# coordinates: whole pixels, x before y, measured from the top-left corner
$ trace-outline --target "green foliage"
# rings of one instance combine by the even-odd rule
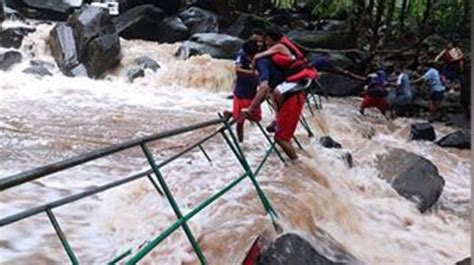
[[[289,9],[295,6],[295,1],[302,2],[306,2],[313,9],[313,13],[319,17],[324,18],[337,18],[346,17],[349,13],[353,12],[355,7],[353,4],[354,0],[336,0],[338,1],[330,0],[309,0],[305,1],[291,0],[273,0],[273,3],[278,7],[284,9]]]
[[[433,25],[435,30],[441,33],[446,34],[453,31],[463,31],[464,5],[464,0],[433,0],[433,8],[429,22]],[[357,0],[272,0],[275,6],[284,9],[290,9],[294,7],[296,2],[306,2],[313,10],[313,14],[320,18],[327,18],[342,19],[346,18],[348,14],[352,14],[357,12]],[[406,14],[406,22],[420,28],[422,22],[426,12],[426,4],[428,0],[408,0],[408,6]],[[403,0],[396,0],[394,15],[392,22],[396,23],[401,15],[402,4]],[[367,16],[374,16],[376,11],[374,7],[373,14],[364,14]],[[375,0],[375,7],[379,1],[389,1],[385,0]],[[388,8],[386,8],[384,15],[387,15]],[[365,0],[365,5],[367,8],[368,0]]]
[[[439,32],[443,34],[448,34],[454,31],[461,32],[463,29],[464,4],[462,0],[439,0],[435,1],[434,12],[434,24]]]

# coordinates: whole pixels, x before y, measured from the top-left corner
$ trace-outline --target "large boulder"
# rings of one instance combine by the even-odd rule
[[[329,19],[331,20],[325,20],[318,24],[318,28],[319,30],[328,31],[346,31],[350,30],[350,25],[347,21],[339,20],[333,20]]]
[[[233,59],[243,44],[243,40],[235,37],[224,34],[210,33],[199,33],[192,36],[189,41],[184,42],[179,49],[176,55],[181,58],[186,58],[193,55],[210,54],[213,58],[228,59]]]
[[[5,19],[4,5],[3,2],[0,5],[0,30],[1,28],[1,24]]]
[[[211,11],[221,16],[229,16],[232,9],[231,8],[228,0],[187,0],[186,2],[187,6],[196,7],[210,11]]]
[[[346,69],[352,69],[355,63],[354,61],[344,54],[343,53],[335,52],[331,52],[329,53],[308,53],[306,56],[310,62],[315,62],[319,60],[323,60],[327,61],[329,65],[327,66],[335,66],[340,67]],[[322,68],[318,68],[318,66],[315,66],[321,71],[327,71],[331,69]]]
[[[187,40],[190,36],[190,30],[183,22],[179,17],[175,16],[176,17],[171,17],[165,18],[162,22],[158,24],[157,29],[160,33],[157,41],[161,42],[172,43]]]
[[[183,4],[183,0],[119,0],[119,7],[120,13],[123,13],[131,9],[136,7],[145,5],[149,5],[153,6],[162,10],[167,14],[170,15],[174,14],[181,8]]]
[[[412,140],[422,140],[433,141],[436,139],[436,135],[434,127],[429,123],[416,123],[411,125],[411,130],[410,134]]]
[[[301,29],[297,29],[291,31],[287,34],[289,38],[293,40],[299,44],[311,48],[324,48],[337,50],[344,49],[357,48],[357,39],[355,35],[349,31],[313,31]]]
[[[415,202],[420,211],[424,212],[434,205],[442,193],[445,182],[443,178],[440,176],[437,168],[432,162],[425,158],[410,152],[405,151],[401,149],[390,149],[387,154],[377,155],[376,166],[380,173],[380,177],[391,183],[392,187],[402,196]]]
[[[442,147],[452,147],[462,149],[470,149],[471,147],[470,131],[464,131],[460,130],[447,135],[439,140],[437,144]]]
[[[84,0],[10,0],[6,2],[7,6],[17,10],[26,17],[30,18],[50,20],[66,20],[73,10],[79,8],[83,5]]]
[[[258,264],[273,265],[326,265],[363,264],[358,261],[351,255],[342,250],[342,248],[335,243],[326,244],[325,249],[323,248],[316,250],[307,240],[296,234],[284,234],[279,237],[261,254]],[[333,257],[328,257],[331,253]]]
[[[244,39],[246,39],[250,37],[255,29],[265,29],[269,27],[269,23],[262,18],[255,15],[247,14],[243,14],[227,29],[226,34]]]
[[[322,86],[316,86],[316,93],[325,95],[326,94],[330,96],[338,97],[342,97],[351,96],[357,95],[363,83],[357,80],[345,77],[344,76],[331,73],[327,73],[323,72],[320,76],[319,82]]]
[[[113,20],[116,26],[117,31],[120,33],[120,36],[126,39],[134,39],[155,40],[162,33],[157,30],[157,26],[166,16],[164,11],[151,5],[143,5],[131,9],[114,18]]]
[[[196,7],[191,7],[178,14],[179,17],[183,22],[190,30],[191,34],[200,33],[215,33],[219,32],[219,19],[217,15],[209,11]]]
[[[151,5],[144,5],[133,8],[113,19],[120,36],[126,39],[139,39],[162,42],[174,42],[186,40],[190,36],[190,32],[188,28],[178,16],[170,17],[166,17],[166,13],[162,10]]]
[[[35,29],[23,27],[19,27],[17,28],[10,28],[0,31],[0,47],[9,48],[15,48],[17,49],[21,47],[24,37],[31,33],[35,31]]]
[[[0,55],[0,70],[6,71],[10,69],[13,65],[20,63],[22,60],[22,55],[20,52],[14,51],[6,51],[8,52],[2,53]]]
[[[120,59],[120,41],[118,36],[115,31],[110,31],[102,33],[93,39],[87,44],[85,52],[82,57],[84,64],[87,69],[88,73],[90,77],[99,77],[103,75],[106,71],[119,63]]]
[[[112,21],[108,13],[105,9],[94,7],[87,7],[75,13],[69,19],[67,24],[57,24],[51,32],[49,41],[53,56],[62,72],[67,75],[72,76],[78,74],[83,75],[86,69],[88,77],[100,77],[109,69],[116,65],[120,60],[120,42],[115,25]]]
[[[71,27],[63,23],[59,23],[51,30],[49,38],[49,44],[54,58],[59,68],[64,74],[68,75],[72,75],[71,70],[80,64],[78,51],[77,53],[76,40],[75,42],[73,31]]]

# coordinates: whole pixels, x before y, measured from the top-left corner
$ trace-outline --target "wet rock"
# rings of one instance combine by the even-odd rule
[[[135,65],[131,67],[131,68],[127,70],[127,77],[130,82],[139,77],[144,77],[145,75],[145,69],[150,69],[154,71],[157,71],[160,67],[160,65],[154,60],[147,56],[143,56],[138,58],[134,61]]]
[[[87,70],[88,77],[100,77],[109,69],[117,64],[120,60],[120,41],[115,26],[106,10],[101,8],[89,6],[80,10],[71,16],[66,24],[57,24],[50,34],[50,40],[49,40],[53,55],[59,67],[64,74],[72,76],[76,73],[83,73],[82,67],[76,68],[81,63]]]
[[[167,17],[164,11],[151,5],[145,5],[133,8],[113,19],[114,22],[121,37],[128,39],[141,39],[146,40],[171,43],[188,39],[190,35],[190,30],[179,17],[175,16],[171,17]]]
[[[21,45],[24,37],[31,33],[35,31],[35,29],[22,27],[17,27],[19,28],[9,28],[4,30],[0,32],[0,47],[9,48],[14,48],[18,49]]]
[[[85,66],[83,65],[85,64],[80,63],[80,64],[74,67],[70,70],[69,69],[70,76],[79,77],[85,77],[89,76],[89,75]]]
[[[143,56],[136,59],[135,58],[135,63],[140,67],[143,69],[150,69],[154,71],[158,71],[156,70],[160,69],[160,65],[154,60],[151,58],[147,56]]]
[[[342,145],[335,141],[329,136],[325,136],[320,138],[319,143],[323,146],[327,148],[338,148],[338,149],[342,148]]]
[[[1,29],[1,24],[5,19],[4,4],[2,3],[4,2],[0,3],[0,27]]]
[[[346,69],[350,68],[349,69],[353,68],[355,62],[343,53],[332,52],[327,54],[319,53],[308,53],[306,56],[310,62],[314,62],[320,60],[324,60],[328,62],[330,64],[327,66],[335,66],[340,67]],[[316,66],[319,71],[327,71],[331,69]]]
[[[436,136],[434,128],[430,123],[416,123],[411,125],[411,139],[414,140],[423,140],[434,141],[436,138]]]
[[[30,66],[39,66],[43,67],[48,68],[50,69],[55,67],[55,65],[51,63],[45,61],[39,60],[31,60],[30,62]]]
[[[312,31],[301,29],[297,29],[289,32],[288,35],[290,38],[299,44],[311,48],[324,48],[337,50],[340,49],[345,49],[356,48],[357,44],[357,39],[355,35],[350,32],[342,31]]]
[[[190,30],[191,34],[200,33],[217,33],[219,30],[219,23],[217,15],[209,11],[207,11],[197,7],[190,7],[178,15],[183,22]]]
[[[247,14],[243,14],[227,29],[226,34],[239,38],[246,39],[250,37],[255,29],[264,29],[269,27],[269,23],[262,18],[254,15]]]
[[[157,25],[157,29],[160,33],[158,38],[156,40],[160,42],[171,43],[187,40],[190,36],[190,30],[183,22],[179,17],[167,17],[162,22]]]
[[[80,8],[83,4],[83,0],[74,0],[76,1],[66,0],[16,0],[12,1],[8,1],[7,5],[17,10],[26,17],[30,18],[50,20],[66,20],[70,13],[75,9]]]
[[[269,16],[268,18],[267,16],[267,21],[273,24],[281,26],[286,25],[286,26],[290,26],[292,18],[291,15],[291,13],[287,12],[281,12],[281,13]]]
[[[378,176],[388,181],[399,194],[404,197],[415,202],[419,210],[423,213],[436,203],[442,192],[445,183],[444,179],[440,176],[437,167],[429,160],[416,154],[399,149],[390,149],[387,154],[377,155],[376,166],[382,175]]]
[[[8,70],[14,65],[21,62],[22,60],[22,55],[20,52],[14,51],[7,51],[7,52],[0,54],[0,70],[6,71]]]
[[[167,32],[161,32],[158,27],[166,16],[166,13],[162,10],[154,6],[150,5],[144,5],[133,8],[118,16],[113,19],[120,36],[126,39],[139,39],[155,41],[159,40],[160,36]]]
[[[94,38],[88,43],[86,51],[83,57],[82,56],[82,61],[87,69],[87,71],[90,77],[99,77],[103,75],[107,70],[115,66],[119,63],[120,59],[119,55],[120,53],[120,41],[118,35],[114,32],[107,32],[100,35]]]
[[[23,70],[22,72],[27,74],[31,74],[37,76],[37,77],[52,76],[52,74],[47,68],[43,66],[38,65],[36,66],[31,66]]]
[[[54,27],[50,33],[49,40],[49,44],[54,58],[60,70],[65,74],[71,76],[76,76],[70,71],[78,65],[79,65],[79,57],[76,46],[76,42],[74,38],[73,31],[71,27],[63,23],[59,23]]]
[[[296,234],[284,234],[276,239],[276,241],[271,244],[269,248],[264,251],[260,257],[259,264],[272,265],[332,265],[355,264],[362,264],[351,255],[342,251],[340,246],[335,243],[329,243],[326,249],[320,249],[316,250],[310,243],[300,236]],[[337,257],[328,257],[325,253],[328,252],[332,252]]]
[[[471,147],[470,135],[470,131],[464,131],[460,130],[453,133],[449,134],[437,141],[437,144],[442,147],[452,147],[462,149],[470,149]]]
[[[229,1],[227,0],[187,0],[187,5],[193,7],[198,7],[215,13],[221,16],[226,16],[230,15],[231,8],[229,5]]]
[[[9,7],[13,6],[11,4],[9,5],[7,0],[5,6],[2,7],[4,8],[3,10],[4,20],[13,20],[25,22],[26,21],[24,17],[17,11]]]
[[[340,157],[345,163],[348,168],[352,168],[353,166],[353,158],[351,153],[347,151],[348,152],[344,152],[340,154]]]
[[[465,258],[465,259],[456,263],[455,265],[471,265],[471,258],[469,257],[470,258]]]
[[[127,77],[130,82],[134,82],[132,81],[139,77],[143,77],[145,76],[145,72],[143,68],[138,66],[132,66],[127,72]]]
[[[207,33],[201,33],[199,34],[195,34],[191,37],[189,41],[184,42],[179,49],[176,55],[181,58],[186,58],[190,56],[204,54],[210,54],[213,58],[229,59],[233,59],[237,53],[243,43],[241,39],[231,36],[225,34]]]
[[[158,8],[164,11],[167,15],[171,15],[176,13],[182,6],[184,1],[182,0],[119,0],[119,5],[120,13],[124,13],[133,8],[135,8],[139,6],[150,5],[154,7]]]
[[[326,92],[328,96],[340,97],[353,96],[358,94],[359,90],[362,86],[362,82],[339,75],[331,73],[321,73],[319,81],[322,87],[316,87],[316,93],[324,95]]]
[[[318,29],[325,31],[348,31],[349,29],[349,23],[346,22],[348,21],[338,20],[326,20],[324,21],[318,25]]]

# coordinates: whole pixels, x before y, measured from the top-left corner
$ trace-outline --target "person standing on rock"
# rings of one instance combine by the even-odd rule
[[[426,83],[429,89],[430,94],[429,109],[429,122],[433,121],[436,113],[439,108],[441,103],[444,98],[444,93],[446,89],[443,83],[442,83],[439,71],[434,67],[436,63],[432,62],[433,63],[427,63],[422,66],[422,70],[426,73],[421,77],[414,81],[413,82],[414,85],[424,82]]]
[[[244,43],[240,52],[238,53],[236,61],[236,72],[237,76],[235,86],[233,93],[233,108],[232,112],[225,111],[223,116],[228,117],[232,116],[237,122],[236,129],[239,142],[243,142],[244,138],[244,123],[246,119],[254,121],[261,121],[261,109],[257,108],[250,116],[245,117],[242,115],[242,111],[250,106],[257,92],[258,78],[255,72],[251,67],[252,60],[259,48],[256,42],[251,40],[249,40]]]
[[[258,73],[260,82],[258,92],[249,109],[249,113],[255,112],[268,95],[274,98],[275,107],[277,112],[274,127],[270,126],[271,132],[275,131],[275,139],[290,159],[294,160],[298,158],[295,150],[290,141],[294,136],[305,101],[305,92],[296,90],[278,91],[281,87],[282,83],[295,83],[307,79],[313,79],[317,77],[318,73],[315,68],[309,65],[301,52],[290,40],[275,29],[272,29],[267,32],[266,43],[269,48],[265,51],[256,55],[254,60],[254,64]]]

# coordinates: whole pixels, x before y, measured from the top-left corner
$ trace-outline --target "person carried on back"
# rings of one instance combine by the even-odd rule
[[[319,75],[318,71],[312,66],[307,61],[303,54],[295,44],[285,36],[275,29],[271,29],[267,32],[266,41],[268,50],[256,55],[253,63],[258,73],[260,85],[256,96],[248,110],[248,115],[258,112],[259,107],[268,95],[273,100],[276,110],[276,119],[274,129],[276,142],[280,145],[284,152],[293,160],[298,158],[295,150],[291,143],[293,137],[304,105],[306,95],[303,86],[298,82],[303,82],[307,80],[316,79]]]

